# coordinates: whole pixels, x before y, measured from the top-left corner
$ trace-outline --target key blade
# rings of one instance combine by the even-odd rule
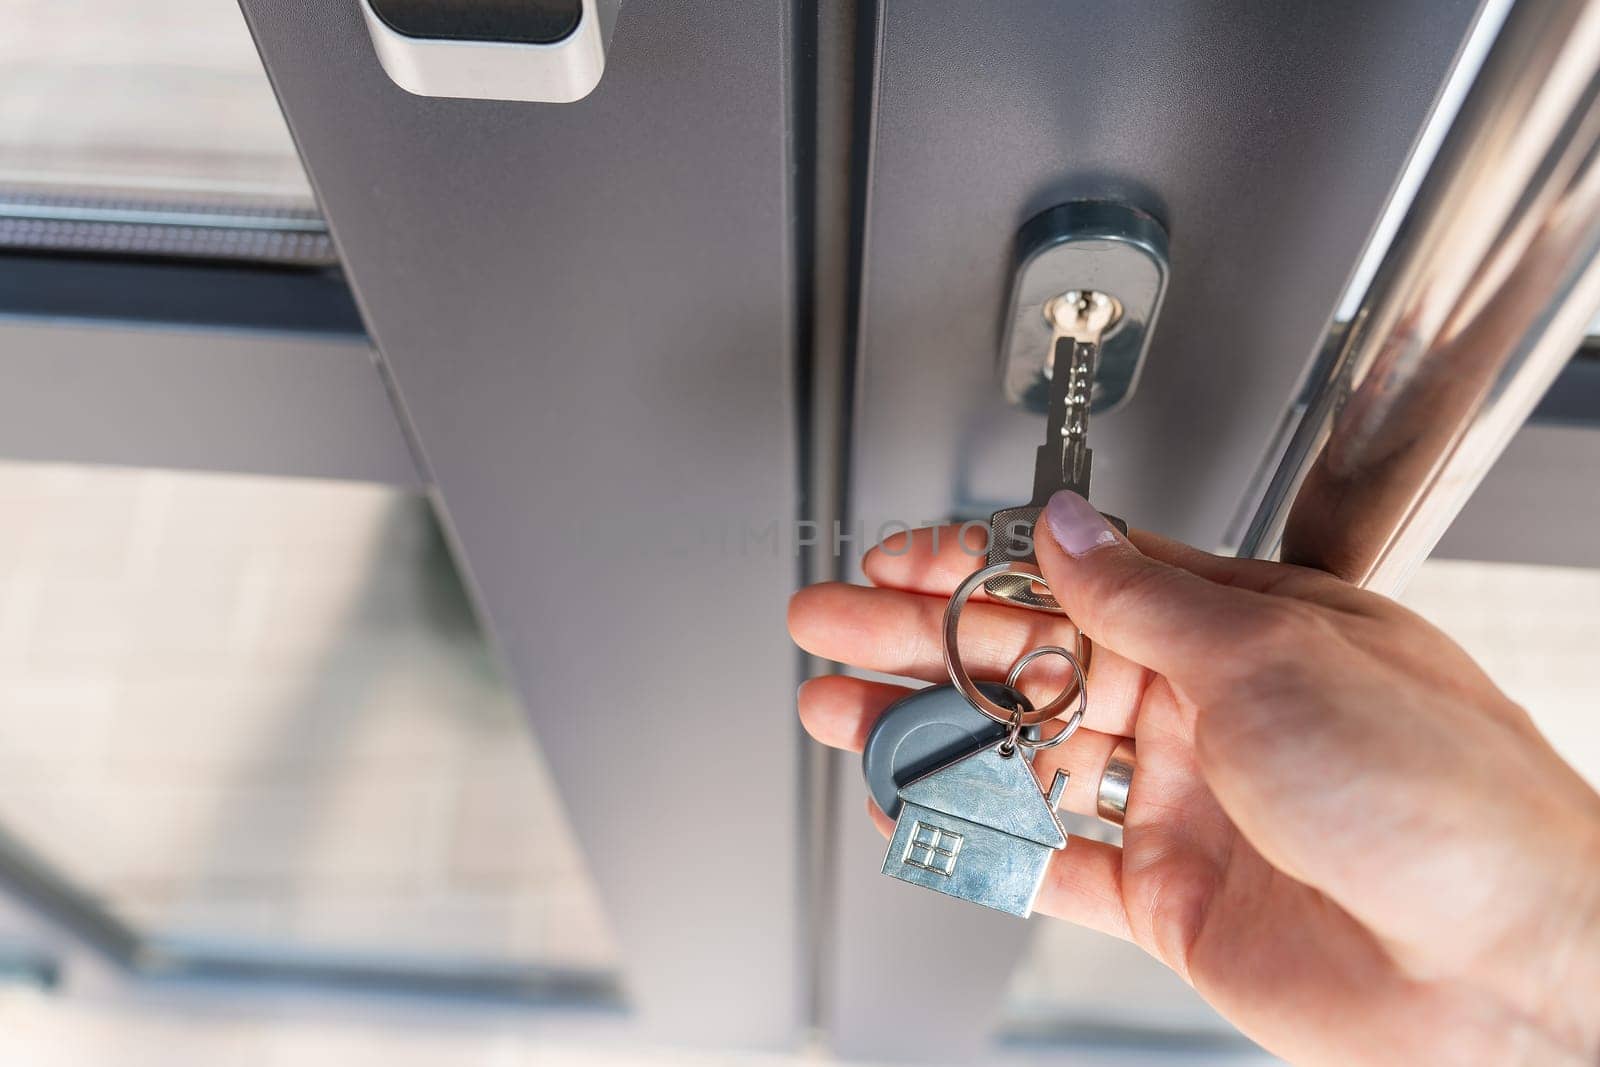
[[[1092,453],[1086,443],[1088,413],[1097,349],[1095,345],[1063,336],[1056,339],[1045,443],[1036,452],[1034,489],[1031,503],[1042,505],[1055,490],[1068,488],[1087,498],[1092,464]]]

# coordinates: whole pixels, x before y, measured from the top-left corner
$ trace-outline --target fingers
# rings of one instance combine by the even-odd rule
[[[1080,496],[1065,490],[1052,496],[1034,533],[1039,564],[1056,598],[1091,639],[1181,683],[1224,661],[1247,629],[1281,600],[1214,582],[1181,567],[1147,556],[1120,534]]]
[[[1096,553],[1075,558],[1057,550],[1046,512],[1035,534],[1042,564],[1048,560],[1056,573],[1055,585],[1070,586],[1057,596],[1098,645],[1090,669],[1098,715],[1095,727],[1113,733],[1131,733],[1131,719],[1115,720],[1114,711],[1134,708],[1150,677],[1146,667],[1161,669],[1228,660],[1235,647],[1264,618],[1262,608],[1285,599],[1310,601],[1370,615],[1388,610],[1385,602],[1321,572],[1264,561],[1221,557],[1148,532],[1133,531],[1131,542],[1121,538],[1080,498],[1072,496],[1086,513],[1091,540],[1098,529],[1109,538]],[[863,558],[863,572],[880,589],[947,597],[983,560],[986,531],[971,525],[922,528],[887,539]],[[938,620],[943,604],[923,608],[926,630],[917,634],[917,647],[930,656],[910,676],[942,681]],[[853,645],[857,655],[841,650],[838,659],[879,670],[880,657],[858,655],[861,649],[881,649],[894,638],[881,634]],[[963,629],[963,656],[994,676],[997,663],[966,655],[969,628],[976,631],[985,623],[967,622]],[[1009,632],[996,635],[1005,660],[1032,645],[1017,644]],[[983,591],[976,592],[969,614],[976,617],[986,610]]]
[[[1068,772],[1068,782],[1060,806],[1063,810],[1082,815],[1096,815],[1099,785],[1112,751],[1124,738],[1088,729],[1079,729],[1068,741],[1057,747],[1039,751],[1034,758],[1034,770],[1041,783],[1047,788],[1057,769]]]
[[[794,595],[789,610],[789,629],[796,642],[810,653],[865,669],[941,683],[948,680],[940,636],[944,601],[914,594],[833,583],[810,587]],[[1072,627],[1058,616],[974,602],[963,617],[961,632],[963,661],[973,678],[1001,680],[1024,651],[1048,644],[1072,646]],[[1129,735],[1150,673],[1108,650],[1096,649],[1090,665],[1090,699],[1084,724],[1102,732]],[[808,702],[859,699],[864,703],[847,709],[846,714],[875,716],[894,699],[888,692],[906,693],[894,687],[858,691],[849,685],[857,679],[815,679],[802,688],[802,714]],[[1071,682],[1071,669],[1056,657],[1044,657],[1030,666],[1018,685],[1038,707]]]
[[[896,822],[880,809],[870,796],[866,799],[866,805],[869,816],[873,822],[875,827],[885,839],[892,838]]]
[[[945,597],[949,596],[962,581],[985,562],[987,547],[987,531],[972,524],[920,528],[889,537],[869,551],[862,561],[862,572],[874,585]],[[974,600],[984,599],[981,588],[974,596]]]
[[[1126,940],[1134,940],[1122,892],[1123,852],[1118,846],[1074,836],[1052,859],[1035,905],[1036,911]]]
[[[930,681],[947,681],[941,638],[945,600],[889,589],[875,589],[838,583],[826,583],[802,589],[790,600],[789,629],[795,641],[809,653],[866,669]],[[975,678],[1002,678],[1023,651],[1047,644],[1072,644],[1072,625],[1055,615],[978,603],[969,605],[961,628],[961,659]],[[1040,662],[1036,676],[1046,678],[1061,665]]]
[[[868,552],[862,562],[863,573],[875,586],[948,597],[963,580],[986,561],[987,532],[970,524],[920,528],[892,536]],[[1219,584],[1260,592],[1325,601],[1336,598],[1361,603],[1374,598],[1336,577],[1308,568],[1261,560],[1219,556],[1148,531],[1134,529],[1128,534],[1131,543],[1148,557],[1179,567]],[[982,589],[973,598],[983,599]]]
[[[1268,631],[1296,598],[1364,610],[1360,592],[1329,576],[1261,561],[1224,559],[1151,534],[1135,533],[1135,545],[1118,536],[1082,499],[1068,494],[1081,507],[1091,548],[1071,555],[1061,551],[1045,514],[1035,537],[1041,560],[1070,613],[1098,643],[1090,668],[1092,726],[1107,733],[1132,734],[1133,717],[1154,668],[1193,688],[1233,661],[1252,634]],[[792,602],[790,620],[795,640],[811,652],[864,668],[937,682],[946,679],[941,639],[943,599],[978,564],[984,532],[972,526],[921,529],[891,538],[867,555],[862,568],[881,589],[826,585],[803,591]],[[1058,618],[983,602],[981,590],[969,607],[962,629],[962,656],[974,678],[999,678],[1023,651],[1050,643],[1071,646],[1072,628]],[[1036,703],[1051,698],[1068,680],[1062,665],[1046,659],[1026,676],[1025,690]]]
[[[1131,542],[1145,555],[1191,572],[1218,584],[1248,591],[1303,600],[1363,614],[1383,613],[1392,602],[1386,597],[1357,588],[1340,578],[1311,568],[1265,560],[1220,556],[1147,531],[1130,531]]]
[[[1092,649],[1089,668],[1089,699],[1083,724],[1102,733],[1133,737],[1139,707],[1152,677],[1151,672],[1109,648],[1096,647]],[[1058,675],[1059,680],[1047,686],[1036,685],[1030,670],[1021,681],[1020,688],[1037,707],[1056,694],[1067,681],[1069,668]]]
[[[893,703],[915,691],[907,688],[840,675],[812,678],[802,685],[798,696],[799,716],[806,730],[817,742],[859,754],[878,717]],[[1058,768],[1070,775],[1062,803],[1063,809],[1085,815],[1095,814],[1097,787],[1113,747],[1123,738],[1082,727],[1065,744],[1039,751],[1034,760],[1034,772],[1046,789]],[[1057,726],[1046,726],[1047,734]]]
[[[801,685],[797,697],[798,710],[801,723],[811,737],[825,745],[851,752],[860,753],[873,726],[883,711],[896,701],[913,693],[908,688],[841,675],[826,675],[809,679]]]

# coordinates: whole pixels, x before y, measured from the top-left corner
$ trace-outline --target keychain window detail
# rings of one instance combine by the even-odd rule
[[[913,826],[903,863],[948,877],[953,873],[960,848],[964,839],[962,835],[935,825],[919,821]]]

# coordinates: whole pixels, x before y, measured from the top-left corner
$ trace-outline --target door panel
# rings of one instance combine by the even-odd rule
[[[1074,197],[1112,197],[1146,208],[1164,221],[1171,238],[1171,281],[1141,382],[1130,403],[1091,425],[1096,503],[1137,525],[1208,546],[1220,542],[1472,20],[1474,3],[1415,0],[1320,6],[1243,3],[1017,4],[998,18],[992,6],[885,0],[880,15],[862,289],[852,506],[870,534],[881,522],[977,517],[1027,498],[1044,419],[1010,409],[1000,397],[995,365],[1018,228],[1035,213]],[[916,1057],[968,1046],[989,1017],[1027,929],[887,882],[875,873],[881,845],[860,823],[857,777],[846,774],[836,1011],[841,1043],[856,1051]]]
[[[793,693],[797,663],[781,622],[796,571],[794,558],[767,540],[719,537],[788,523],[796,501],[792,404],[785,9],[777,0],[724,5],[634,4],[622,10],[600,88],[578,104],[549,105],[418,98],[398,89],[381,71],[354,1],[246,0],[243,5],[481,608],[530,715],[617,936],[632,1004],[654,1029],[715,1042],[771,1042],[793,1035],[799,1022],[797,891],[802,853]]]
[[[1412,2],[1311,7],[1237,3],[1088,5],[1094,17],[1073,18],[1070,5],[1036,2],[997,20],[982,6],[889,2],[883,18],[864,274],[856,502],[867,517],[977,513],[1027,495],[1042,419],[1007,408],[996,389],[994,367],[1016,231],[1034,213],[1073,197],[1111,197],[1146,207],[1163,220],[1171,237],[1171,281],[1142,381],[1129,405],[1092,425],[1097,503],[1139,525],[1203,543],[1217,541],[1334,306],[1471,20],[1473,3]]]

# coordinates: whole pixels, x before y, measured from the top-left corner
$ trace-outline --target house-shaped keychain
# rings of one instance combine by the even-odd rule
[[[1066,845],[1068,839],[1054,811],[1069,777],[1065,771],[1057,770],[1047,796],[1041,789],[1030,764],[1016,748],[1006,755],[1003,742],[982,748],[904,785],[898,792],[902,803],[882,871],[887,875],[1021,917],[1028,917],[1052,854]]]

